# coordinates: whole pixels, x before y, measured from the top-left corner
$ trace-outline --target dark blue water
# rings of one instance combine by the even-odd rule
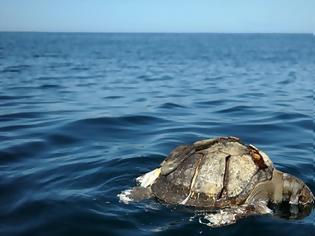
[[[0,235],[228,235],[315,235],[315,212],[300,220],[292,220],[276,217],[252,217],[227,227],[212,229],[199,223],[194,210],[168,206],[152,201],[126,205],[118,201],[117,194],[133,185],[136,177],[156,167],[175,146],[214,136],[228,135],[239,136],[245,142],[254,144],[269,154],[278,169],[301,177],[315,193],[314,170],[314,102],[313,97],[315,66],[315,39],[312,35],[240,34],[55,34],[38,33],[0,33]]]

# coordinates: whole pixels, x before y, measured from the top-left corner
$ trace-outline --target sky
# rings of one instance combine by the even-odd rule
[[[226,33],[315,33],[315,0],[0,0],[0,31],[33,31],[56,32],[203,32]]]

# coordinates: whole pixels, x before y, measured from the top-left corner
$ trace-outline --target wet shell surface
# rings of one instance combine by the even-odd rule
[[[159,199],[168,203],[185,205],[199,207],[225,207],[244,203],[252,189],[259,183],[271,179],[273,171],[273,166],[271,161],[266,154],[251,145],[245,145],[241,143],[239,139],[232,137],[221,137],[221,138],[198,141],[192,145],[180,146],[174,149],[161,165],[161,174],[152,186],[152,193]]]

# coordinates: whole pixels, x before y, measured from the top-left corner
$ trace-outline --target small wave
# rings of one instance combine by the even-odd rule
[[[8,100],[12,100],[25,99],[33,97],[31,96],[15,96],[3,95],[1,96],[0,97],[0,102],[1,100],[5,101]]]
[[[38,87],[40,89],[55,89],[64,88],[62,86],[54,84],[45,84]]]
[[[80,140],[76,137],[72,136],[68,134],[63,134],[57,133],[55,134],[50,134],[47,138],[50,144],[57,145],[66,145],[75,143],[79,141]]]
[[[97,83],[91,82],[89,83],[82,83],[75,85],[78,87],[85,87],[83,88],[93,86],[97,85]]]
[[[124,98],[123,96],[113,95],[111,96],[102,97],[105,99],[108,99],[112,100]]]
[[[74,71],[86,71],[90,69],[87,67],[81,66],[83,67],[77,66],[74,67],[70,69]]]
[[[32,66],[28,65],[16,65],[14,66],[9,66],[5,67],[2,71],[4,73],[10,72],[14,72],[18,73],[28,69]]]
[[[242,95],[242,96],[246,97],[255,98],[256,99],[264,96],[267,95],[261,92],[249,92]]]
[[[66,79],[68,77],[62,76],[41,76],[39,77],[35,77],[34,80],[50,80],[54,81],[62,79]]]
[[[123,127],[124,126],[133,124],[134,125],[146,125],[160,123],[164,123],[169,122],[165,119],[159,118],[154,116],[140,115],[132,115],[134,116],[130,116],[110,117],[105,117],[89,118],[80,120],[73,123],[75,125],[79,125],[77,126],[84,125],[100,125],[102,124],[107,126],[112,125]]]
[[[211,77],[207,77],[203,79],[206,81],[214,81],[212,82],[224,79],[224,76],[213,76]]]
[[[149,76],[145,75],[139,75],[138,77],[137,75],[137,79],[145,80],[149,78]]]
[[[139,66],[131,65],[126,65],[125,69],[126,68],[131,69],[139,69],[140,67]]]
[[[151,126],[164,126],[168,121],[164,119],[151,116],[139,115],[133,116],[107,117],[103,117],[91,118],[83,119],[71,122],[67,124],[63,127],[60,127],[66,132],[68,132],[77,137],[79,137],[85,140],[98,139],[105,141],[106,140],[109,142],[116,142],[119,140],[130,139],[130,142],[138,142],[146,137],[145,135],[148,130]]]
[[[297,72],[291,71],[290,71],[284,80],[279,81],[278,84],[282,85],[286,85],[294,83],[297,78],[296,73]]]
[[[274,112],[273,115],[272,119],[275,120],[286,120],[303,119],[312,119],[311,117],[306,115],[306,114],[299,113],[285,112]]]
[[[112,159],[103,164],[108,167],[116,167],[120,169],[128,168],[129,167],[131,163],[135,166],[136,166],[139,171],[140,168],[141,173],[149,170],[154,167],[159,165],[159,163],[166,157],[162,155],[151,154],[144,156],[133,156],[129,158],[118,158]]]
[[[181,108],[185,108],[185,106],[175,103],[172,103],[169,102],[165,103],[159,106],[159,108],[168,109]]]
[[[223,99],[221,100],[217,100],[201,101],[195,102],[194,104],[198,106],[220,106],[234,101],[230,100]]]
[[[41,117],[42,113],[40,112],[17,112],[19,113],[14,113],[2,115],[0,115],[0,120],[5,121],[11,121],[13,119],[30,118],[36,118]]]
[[[5,132],[13,131],[17,130],[19,131],[27,128],[31,128],[33,126],[31,125],[24,124],[21,124],[17,125],[9,125],[2,127],[0,127],[0,131]]]
[[[33,54],[33,57],[36,58],[57,58],[61,55],[55,54]]]
[[[30,157],[34,157],[40,153],[45,150],[46,146],[47,147],[45,142],[41,140],[36,140],[38,141],[28,141],[21,144],[18,144],[12,145],[6,148],[2,148],[0,151],[0,163],[5,163],[19,160],[23,160],[28,158]]]
[[[174,77],[167,75],[163,75],[165,76],[155,77],[150,77],[146,76],[142,77],[143,80],[148,82],[153,81],[169,81],[173,79],[174,79]]]
[[[228,108],[222,109],[215,112],[220,113],[243,113],[247,112],[250,113],[250,112],[258,114],[257,113],[257,111],[255,111],[254,112],[253,107],[241,105],[237,105],[239,106],[235,106]]]

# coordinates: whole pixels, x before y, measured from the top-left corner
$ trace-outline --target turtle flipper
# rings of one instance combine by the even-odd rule
[[[233,224],[238,220],[249,216],[255,215],[272,214],[272,210],[267,207],[267,203],[265,201],[261,201],[256,203],[254,204],[256,205],[243,205],[238,207],[222,209],[217,212],[213,213],[208,213],[204,215],[204,219],[208,222],[201,221],[200,219],[200,223],[205,224],[208,226],[213,227],[219,227],[228,225]]]
[[[151,186],[155,181],[157,179],[161,172],[161,168],[157,168],[143,175],[136,178],[137,184],[141,186],[142,187],[146,188]]]
[[[150,198],[153,196],[151,188],[151,186],[159,176],[161,171],[159,167],[141,176],[136,179],[137,183],[139,186],[123,191],[119,194],[117,196],[120,200],[120,202],[127,204],[130,202],[137,202],[146,199]]]
[[[119,194],[117,196],[119,199],[119,201],[124,203],[127,204],[131,202],[136,202],[151,198],[153,196],[152,193],[151,188],[147,188],[143,187],[139,186],[141,187],[136,187],[123,191]]]
[[[271,214],[272,216],[273,212],[267,205],[267,202],[265,201],[259,201],[255,203],[253,211],[253,214],[255,214],[255,213],[260,215]]]

